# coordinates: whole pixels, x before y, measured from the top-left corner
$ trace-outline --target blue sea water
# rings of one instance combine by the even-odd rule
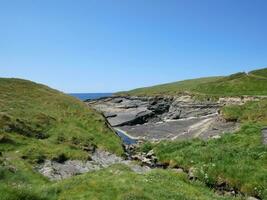
[[[104,97],[107,97],[112,96],[112,93],[71,93],[68,95],[70,95],[79,99],[83,101],[88,99],[92,100],[97,99]]]

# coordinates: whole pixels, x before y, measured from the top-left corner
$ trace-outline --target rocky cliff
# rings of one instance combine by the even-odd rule
[[[88,105],[102,112],[112,126],[127,132],[131,136],[141,139],[156,140],[182,138],[180,139],[199,137],[204,139],[211,138],[217,138],[221,134],[235,130],[239,126],[234,122],[226,122],[220,115],[220,110],[222,106],[230,104],[243,104],[248,101],[260,99],[260,97],[249,97],[221,98],[217,101],[209,101],[211,100],[201,101],[197,100],[188,95],[184,96],[170,97],[169,96],[155,97],[134,97],[130,96],[126,97],[121,96],[117,97],[111,97],[94,101],[87,101]]]

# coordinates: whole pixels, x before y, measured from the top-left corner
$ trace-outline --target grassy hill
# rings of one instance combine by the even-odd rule
[[[116,200],[137,199],[153,200],[176,199],[202,199],[211,200],[216,199],[220,200],[235,199],[231,197],[222,197],[215,193],[203,184],[199,182],[190,182],[187,178],[185,174],[179,174],[175,173],[170,170],[153,170],[149,173],[144,175],[137,174],[133,172],[125,166],[121,165],[112,166],[106,169],[73,177],[62,181],[52,182],[38,173],[34,168],[35,164],[43,162],[46,159],[61,161],[68,159],[88,159],[89,155],[84,149],[97,147],[113,152],[119,155],[123,153],[120,139],[107,127],[105,120],[101,115],[90,109],[86,105],[72,97],[66,95],[43,85],[37,84],[29,81],[17,79],[0,79],[0,200],[30,200],[83,199],[108,200],[112,199]]]
[[[21,146],[21,150],[27,158],[33,161],[38,161],[39,157],[52,159],[63,154],[68,158],[86,158],[82,149],[96,147],[104,149],[120,154],[123,152],[120,140],[108,127],[103,117],[78,100],[48,87],[25,80],[15,79],[0,79],[0,126],[1,138],[17,143],[16,149]]]
[[[171,83],[149,87],[136,89],[131,91],[118,93],[118,95],[125,95],[144,96],[167,95],[178,95],[182,94],[187,93],[200,96],[202,95],[213,96],[226,96],[249,95],[267,95],[267,68],[263,68],[265,69],[255,70],[248,73],[237,73],[229,76],[219,77],[212,77],[202,78],[187,80]]]

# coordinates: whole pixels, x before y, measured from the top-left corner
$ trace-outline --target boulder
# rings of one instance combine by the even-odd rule
[[[171,170],[177,173],[184,173],[184,170],[181,168],[174,168]]]
[[[189,167],[188,173],[188,177],[190,180],[194,180],[197,179],[196,172],[196,168],[192,167],[190,169]]]
[[[258,198],[252,197],[248,197],[247,200],[260,200]]]

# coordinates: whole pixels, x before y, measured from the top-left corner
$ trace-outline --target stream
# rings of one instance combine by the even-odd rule
[[[124,145],[130,145],[135,144],[139,141],[136,139],[134,139],[128,136],[127,133],[126,133],[123,131],[119,129],[114,129],[117,134],[121,139]]]

